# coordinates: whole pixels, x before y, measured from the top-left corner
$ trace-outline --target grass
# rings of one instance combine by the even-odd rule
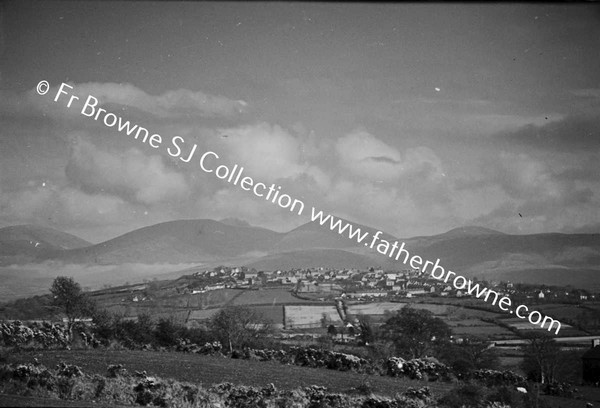
[[[350,388],[359,386],[367,380],[371,385],[374,393],[392,398],[396,393],[404,392],[409,386],[417,388],[427,385],[435,395],[442,395],[450,390],[454,384],[439,382],[426,383],[422,381],[313,368],[283,365],[277,362],[264,362],[248,360],[238,360],[215,356],[205,356],[194,354],[159,352],[90,350],[73,350],[69,351],[45,351],[12,353],[8,358],[8,363],[20,363],[33,362],[35,357],[46,367],[54,367],[60,362],[78,365],[86,374],[105,374],[109,364],[123,364],[129,372],[144,371],[151,375],[199,384],[206,387],[227,381],[239,385],[264,386],[272,383],[279,389],[291,390],[300,387],[314,385],[326,386],[330,392],[347,392]]]
[[[230,303],[236,305],[280,305],[289,304],[315,304],[316,302],[309,300],[307,300],[296,297],[290,292],[291,287],[265,289],[259,290],[245,290]]]
[[[499,326],[456,326],[451,328],[454,335],[462,336],[466,335],[471,336],[477,336],[493,340],[496,340],[508,338],[514,338],[515,334],[508,330]]]
[[[102,404],[78,400],[79,401],[72,401],[61,399],[46,398],[29,396],[30,397],[15,395],[0,395],[0,407],[58,407],[63,408],[67,407],[90,408],[100,408],[107,407],[105,408],[131,407],[128,405]]]

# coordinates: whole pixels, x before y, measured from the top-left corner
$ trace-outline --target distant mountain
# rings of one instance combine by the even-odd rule
[[[230,217],[219,220],[219,222],[220,222],[227,225],[241,227],[251,227],[252,225],[246,221],[238,218],[233,217]]]
[[[99,244],[92,245],[71,235],[52,230],[29,226],[0,228],[0,261],[3,265],[50,261],[54,264],[107,265],[138,264],[201,264],[203,268],[212,265],[244,265],[266,270],[316,266],[348,268],[352,267],[363,268],[371,266],[399,270],[408,268],[403,263],[403,257],[397,261],[363,244],[370,244],[376,229],[353,223],[353,228],[360,228],[362,233],[368,232],[366,239],[360,244],[312,221],[284,234],[248,225],[238,220],[227,220],[223,222],[201,219],[172,221],[139,229]],[[600,284],[600,234],[549,234],[511,235],[480,227],[460,227],[438,235],[398,239],[382,232],[379,242],[383,240],[404,242],[409,253],[434,262],[439,258],[443,267],[468,277],[473,276],[489,279],[509,278],[514,281],[555,282],[562,274],[565,284],[583,287],[593,284]]]
[[[19,225],[0,228],[0,264],[23,263],[29,262],[38,258],[46,258],[50,252],[86,247],[93,244],[73,235],[50,228],[31,225]]]
[[[436,235],[436,237],[441,238],[454,238],[471,236],[502,235],[507,235],[498,231],[482,227],[474,226],[466,226],[453,229],[442,234]]]
[[[339,268],[358,268],[365,269],[378,264],[373,256],[363,255],[339,249],[306,249],[304,250],[293,251],[268,255],[260,258],[247,264],[248,268],[254,268],[258,270],[264,270],[271,271],[280,269],[284,270],[294,268],[324,267]]]
[[[576,268],[600,265],[600,234],[560,234],[554,233],[526,235],[493,234],[446,236],[442,235],[434,236],[429,239],[420,241],[412,246],[410,241],[406,243],[415,249],[420,255],[433,260],[439,258],[445,266],[461,271],[483,272],[500,269],[507,270],[521,267],[530,269],[534,266],[538,268],[558,266]]]
[[[136,230],[102,243],[83,248],[52,253],[53,259],[77,263],[113,264],[128,263],[182,263],[207,262],[243,256],[258,256],[266,253],[279,239],[281,234],[264,228],[235,226],[207,219],[198,220],[181,220],[162,223]]]
[[[339,234],[337,229],[331,231],[329,222],[322,226],[315,222],[308,222],[284,234],[273,248],[273,252],[291,251],[305,249],[319,248],[323,249],[328,248],[335,248],[339,249],[344,248],[364,248],[364,243],[357,243],[356,239],[349,239],[347,229],[344,234]],[[354,230],[360,229],[360,235],[369,232],[368,239],[362,242],[370,241],[370,239],[377,231],[377,229],[356,223],[352,223]],[[381,233],[380,237],[391,242],[398,239],[386,233]],[[345,222],[350,221],[335,217]]]

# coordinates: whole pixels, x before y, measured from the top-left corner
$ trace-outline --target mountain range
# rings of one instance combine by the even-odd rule
[[[29,225],[0,228],[0,263],[1,269],[25,267],[29,270],[40,264],[51,264],[59,272],[61,265],[116,266],[127,264],[199,264],[208,267],[219,265],[243,265],[261,270],[316,267],[355,268],[381,267],[385,269],[400,270],[409,268],[400,261],[396,261],[369,248],[314,222],[310,222],[288,232],[282,233],[250,225],[242,221],[229,219],[220,221],[199,219],[171,221],[141,228],[101,243],[92,244],[73,235],[48,228]],[[474,276],[485,279],[507,280],[554,285],[570,285],[587,288],[600,284],[600,234],[564,234],[554,233],[523,235],[511,235],[480,227],[460,227],[442,234],[401,239],[382,233],[381,240],[404,242],[409,253],[435,262],[439,257],[441,265],[467,277]],[[370,234],[364,242],[370,242],[376,229],[352,223],[354,227]],[[178,271],[170,267],[169,274],[176,277]],[[160,269],[154,268],[155,275]]]

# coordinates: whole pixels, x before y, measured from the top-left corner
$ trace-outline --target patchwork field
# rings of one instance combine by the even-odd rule
[[[314,301],[307,300],[298,298],[292,295],[288,288],[270,288],[272,289],[252,290],[245,290],[238,296],[233,299],[230,304],[235,305],[273,305],[296,304],[315,304]]]
[[[348,308],[349,312],[354,315],[382,315],[387,311],[394,312],[399,310],[409,304],[404,302],[400,303],[396,302],[375,302],[377,303],[357,304],[350,304]],[[445,305],[410,303],[415,309],[422,309],[431,311],[435,316],[445,315],[447,312],[447,306]]]

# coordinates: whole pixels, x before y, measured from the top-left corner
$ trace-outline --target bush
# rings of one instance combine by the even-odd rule
[[[437,401],[442,406],[450,408],[472,407],[476,408],[483,404],[485,397],[485,391],[483,387],[472,384],[467,384],[453,389]]]
[[[404,392],[404,395],[409,398],[423,400],[428,400],[432,395],[429,387],[426,387],[426,386],[421,388],[417,389],[410,387]]]
[[[527,382],[525,378],[509,370],[501,371],[492,370],[486,369],[481,370],[477,370],[471,373],[470,378],[474,379],[488,386],[525,386]]]
[[[122,364],[118,364],[116,365],[109,365],[107,369],[107,377],[110,378],[116,378],[120,376],[124,377],[129,375],[127,371]]]
[[[373,396],[351,395],[335,393],[329,393],[325,387],[315,385],[291,391],[280,391],[272,384],[262,387],[237,386],[230,383],[225,383],[214,386],[207,390],[195,385],[149,376],[144,372],[137,372],[132,375],[121,375],[125,369],[119,365],[108,366],[108,378],[99,375],[87,376],[76,366],[61,364],[54,370],[49,370],[42,366],[29,364],[20,364],[12,366],[0,366],[0,393],[7,393],[19,395],[34,395],[49,398],[60,398],[81,401],[94,401],[102,405],[131,405],[135,404],[167,407],[216,406],[235,408],[249,407],[346,408],[354,407],[377,408],[425,408],[424,400],[417,398],[428,398],[428,389],[414,390],[410,395],[414,394],[415,398],[402,396],[391,399]]]
[[[412,379],[415,379],[431,381],[442,379],[446,380],[450,378],[451,370],[445,365],[432,358],[405,360],[400,357],[391,357],[386,362],[387,375],[395,377],[396,376],[406,376]]]
[[[515,387],[507,386],[501,386],[496,389],[488,396],[487,400],[490,402],[497,402],[515,408],[524,407],[524,395],[516,390]]]

